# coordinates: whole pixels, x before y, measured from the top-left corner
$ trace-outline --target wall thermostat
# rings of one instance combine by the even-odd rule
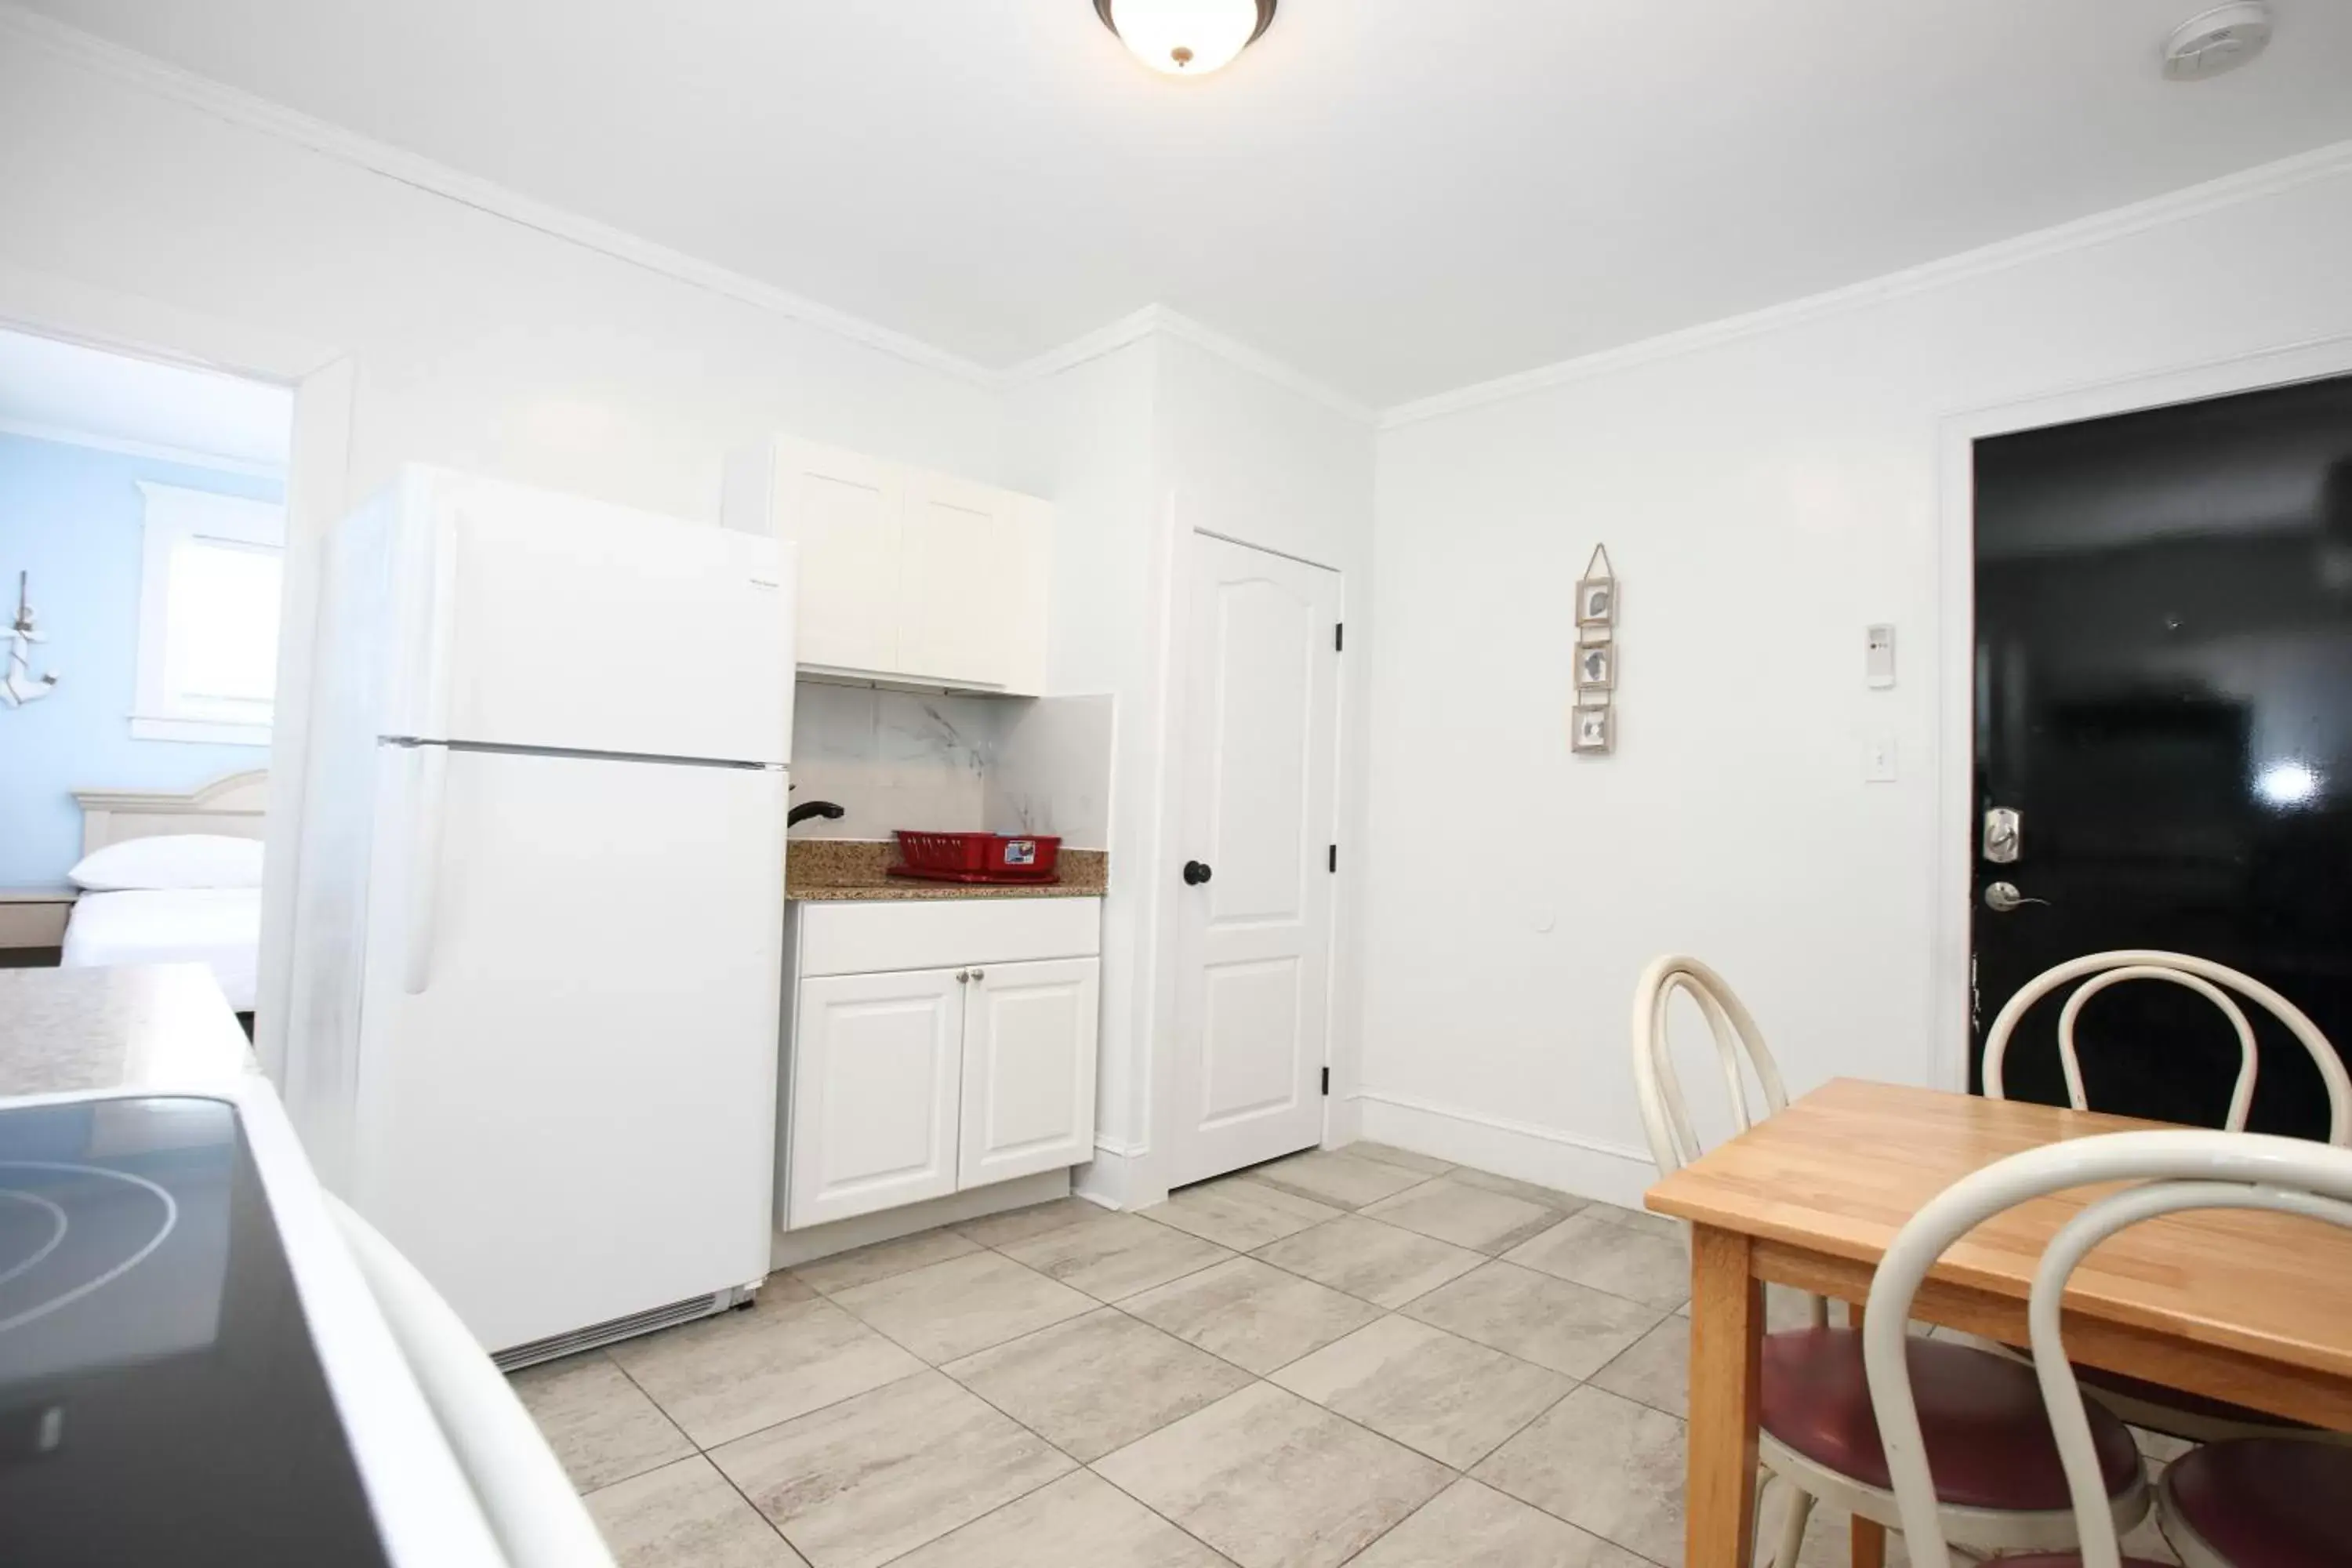
[[[1866,651],[1865,672],[1866,686],[1872,689],[1890,689],[1895,685],[1895,626],[1889,623],[1866,626]]]

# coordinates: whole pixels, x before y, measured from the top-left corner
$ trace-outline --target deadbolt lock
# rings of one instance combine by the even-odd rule
[[[1997,864],[2012,864],[2018,860],[2021,849],[2021,817],[2014,809],[1994,807],[1985,813],[1982,836],[1982,857],[1988,862]]]

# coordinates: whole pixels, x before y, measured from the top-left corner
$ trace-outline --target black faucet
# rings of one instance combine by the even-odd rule
[[[793,826],[811,818],[836,820],[845,816],[845,809],[837,804],[827,801],[814,801],[793,806],[788,812],[787,827]]]

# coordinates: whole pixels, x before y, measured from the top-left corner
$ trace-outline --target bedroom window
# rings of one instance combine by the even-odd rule
[[[284,544],[284,511],[278,504],[142,481],[145,508],[136,701],[130,726],[136,739],[268,744],[273,714]]]

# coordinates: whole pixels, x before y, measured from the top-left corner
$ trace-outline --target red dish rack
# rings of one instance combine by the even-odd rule
[[[902,862],[888,868],[892,876],[964,883],[1048,883],[1055,880],[1060,837],[1053,836],[898,830],[896,834]]]

